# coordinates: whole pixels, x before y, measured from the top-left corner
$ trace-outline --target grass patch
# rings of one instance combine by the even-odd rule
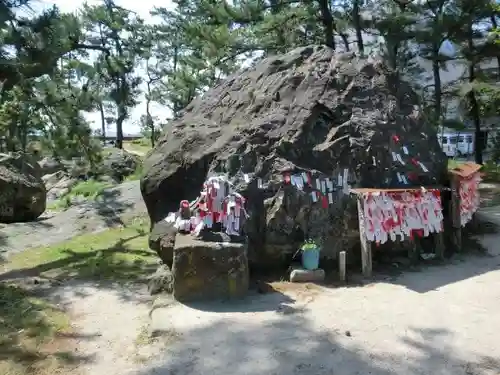
[[[129,150],[137,152],[145,155],[145,154],[151,150],[151,143],[149,139],[143,138],[139,138],[141,139],[137,139],[130,141],[124,141],[123,143],[123,147],[125,150]]]
[[[77,361],[84,360],[72,353],[70,340],[73,336],[71,331],[70,320],[66,314],[55,306],[40,299],[34,293],[20,287],[6,283],[0,283],[0,374],[13,375],[33,374],[42,375],[56,373],[61,367],[75,365]]]
[[[141,162],[132,175],[127,176],[125,179],[125,181],[133,181],[140,180],[142,177],[143,173],[143,169],[142,162]]]
[[[67,242],[47,247],[28,249],[21,253],[9,257],[9,262],[6,266],[7,271],[2,277],[38,276],[61,280],[75,278],[116,281],[137,281],[144,280],[151,272],[157,264],[157,258],[155,253],[149,249],[147,220],[141,218],[134,220],[133,224],[118,228],[114,228],[95,234],[86,234],[75,237]]]
[[[488,182],[500,182],[500,166],[493,162],[489,161],[483,164],[482,172],[484,172],[483,181]]]

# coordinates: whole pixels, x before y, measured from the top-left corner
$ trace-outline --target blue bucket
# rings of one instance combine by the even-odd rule
[[[316,249],[311,249],[303,250],[302,253],[301,257],[303,269],[304,268],[308,270],[314,270],[318,268],[319,268],[319,257],[320,253],[319,248],[314,248]]]

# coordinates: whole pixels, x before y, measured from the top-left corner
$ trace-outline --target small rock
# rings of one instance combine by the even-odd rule
[[[325,272],[323,269],[309,270],[297,267],[292,270],[290,274],[290,282],[319,282],[325,280]]]
[[[151,295],[161,293],[159,292],[173,293],[173,277],[172,273],[170,269],[167,265],[161,264],[158,268],[156,272],[149,278],[148,286],[148,290]]]
[[[351,333],[348,329],[346,332],[345,330],[345,334],[347,337],[351,337]]]
[[[54,158],[48,157],[46,157],[41,160],[38,163],[42,171],[43,176],[44,175],[48,175],[56,173],[65,169],[64,165],[58,160]]]
[[[103,158],[102,164],[104,171],[116,181],[122,181],[126,177],[133,174],[137,169],[141,162],[139,157],[135,155],[119,149],[111,149],[109,153]]]

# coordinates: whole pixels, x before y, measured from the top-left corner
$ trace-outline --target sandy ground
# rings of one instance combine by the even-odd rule
[[[287,374],[386,375],[390,374],[421,375],[500,375],[500,346],[497,339],[500,328],[500,270],[500,259],[498,253],[489,257],[473,258],[444,267],[434,267],[421,272],[408,273],[392,282],[383,282],[361,287],[331,289],[303,287],[285,294],[271,294],[250,298],[239,305],[185,306],[175,304],[154,310],[152,315],[155,328],[177,338],[150,368],[138,373],[145,375],[165,375],[210,374],[227,375]]]
[[[487,255],[458,257],[446,266],[435,266],[363,286],[339,288],[327,288],[304,284],[282,285],[282,292],[251,295],[242,302],[182,305],[164,297],[157,299],[148,323],[149,299],[143,290],[88,284],[76,287],[71,285],[58,288],[54,296],[76,316],[75,328],[85,335],[78,342],[79,354],[91,359],[80,367],[85,374],[126,375],[186,375],[190,374],[245,375],[291,375],[295,374],[376,375],[400,374],[411,375],[500,375],[500,345],[497,338],[500,329],[500,257],[499,234],[486,234],[480,240],[490,249]],[[489,210],[487,215],[500,224],[500,208]],[[150,329],[159,336],[152,343],[145,339]]]
[[[151,357],[159,353],[160,346],[149,340],[149,334],[150,320],[149,316],[152,297],[147,292],[146,287],[134,286],[126,287],[104,283],[83,283],[75,282],[53,289],[50,294],[50,299],[68,312],[73,319],[73,327],[76,334],[73,343],[77,350],[77,355],[82,359],[78,366],[78,375],[106,375],[119,374],[124,375],[135,374],[142,369],[147,369],[146,365]]]

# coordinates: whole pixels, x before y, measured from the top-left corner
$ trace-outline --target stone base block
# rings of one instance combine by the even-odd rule
[[[304,269],[299,267],[292,268],[290,275],[290,282],[319,282],[324,281],[325,277],[325,272],[323,269],[309,270]]]
[[[167,221],[163,220],[154,225],[151,232],[149,236],[149,247],[156,252],[164,264],[172,268],[173,251],[175,242],[175,238],[178,231],[173,225],[173,223],[165,222]]]
[[[202,300],[213,300],[237,298],[245,295],[249,287],[249,276],[247,252],[246,244],[240,243],[210,242],[200,241],[189,235],[176,234],[172,270],[174,282],[173,295],[176,300],[183,302]]]

